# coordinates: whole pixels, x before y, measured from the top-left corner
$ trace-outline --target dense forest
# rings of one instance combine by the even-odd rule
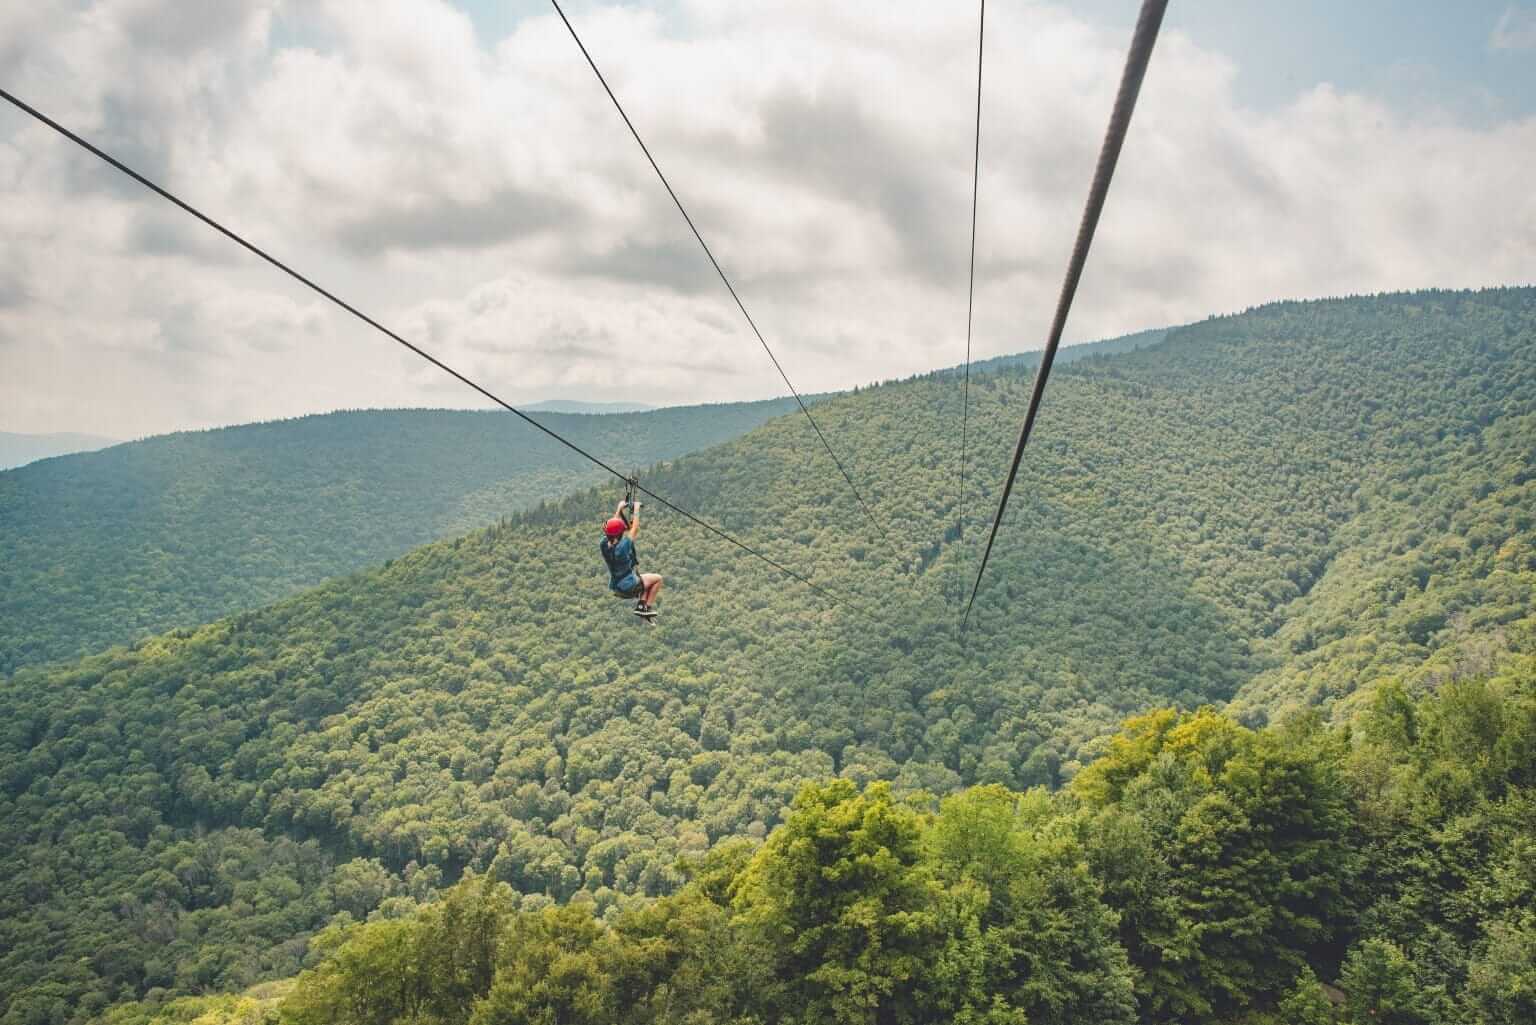
[[[679,862],[687,880],[674,894],[605,916],[585,890],[563,905],[520,896],[496,871],[467,875],[428,906],[359,923],[344,913],[317,937],[297,981],[239,996],[122,1007],[107,1016],[109,1025],[146,1025],[158,1021],[477,1025],[508,1023],[899,1023],[1273,1025],[1527,1025],[1536,1015],[1536,660],[1525,657],[1499,678],[1449,680],[1435,695],[1412,699],[1400,685],[1381,687],[1345,728],[1325,728],[1316,714],[1254,732],[1215,712],[1161,710],[1134,718],[1062,792],[983,785],[943,798],[841,779],[802,787],[782,824],[763,840],[735,839]]]
[[[504,412],[402,410],[345,412],[224,429],[168,435],[0,473],[0,676],[24,665],[87,654],[177,626],[191,626],[283,598],[331,577],[369,567],[432,540],[458,534],[602,478],[602,471]],[[540,413],[538,420],[622,468],[636,468],[731,439],[792,408],[792,401],[680,407],[640,414],[593,416]]]
[[[230,1015],[280,1010],[293,1021],[925,1020],[1028,1021],[1325,1021],[1338,983],[1352,1015],[1397,1022],[1519,1022],[1531,948],[1531,655],[1536,644],[1536,291],[1525,289],[1279,304],[1173,331],[1159,346],[1064,366],[1053,384],[969,633],[956,630],[959,602],[1031,382],[1027,369],[1004,367],[973,380],[974,492],[956,496],[958,390],[945,372],[828,400],[817,412],[889,529],[873,532],[801,419],[786,418],[648,473],[648,483],[846,597],[833,606],[659,509],[643,514],[642,563],[669,576],[660,628],[641,631],[606,593],[595,542],[612,490],[578,494],[269,607],[62,666],[22,669],[0,689],[0,949],[0,1023],[83,1022],[126,999],[121,1020],[305,972],[284,988],[219,998]],[[422,954],[444,970],[400,978],[398,1006],[357,982]]]

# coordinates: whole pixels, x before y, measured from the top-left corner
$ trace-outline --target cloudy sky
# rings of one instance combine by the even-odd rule
[[[560,398],[680,403],[778,395],[782,385],[550,7],[527,0],[203,0],[195,7],[173,0],[0,4],[0,83],[514,401]],[[1079,341],[1231,311],[1274,298],[1536,281],[1536,3],[1422,0],[1302,0],[1284,5],[1174,0],[1067,335]],[[976,7],[916,0],[682,0],[619,7],[574,0],[566,7],[798,387],[828,390],[957,363],[963,359]],[[471,394],[7,106],[0,107],[0,431],[89,431],[123,437],[341,408],[476,405]],[[978,357],[1041,345],[1137,10],[1136,0],[992,1],[988,10],[976,335]]]

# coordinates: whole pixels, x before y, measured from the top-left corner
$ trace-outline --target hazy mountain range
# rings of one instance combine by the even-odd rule
[[[18,467],[41,459],[104,448],[118,443],[116,439],[86,434],[68,433],[31,434],[0,431],[0,470]]]

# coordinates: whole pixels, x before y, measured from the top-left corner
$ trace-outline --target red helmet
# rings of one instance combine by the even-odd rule
[[[612,517],[606,523],[604,529],[606,535],[610,538],[615,538],[624,533],[627,528],[624,520],[618,517]]]

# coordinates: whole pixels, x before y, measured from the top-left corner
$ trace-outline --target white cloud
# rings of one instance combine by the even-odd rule
[[[1513,51],[1536,50],[1536,9],[1510,6],[1502,14],[1489,39],[1489,47],[1494,50],[1508,50]]]
[[[514,402],[556,395],[665,402],[768,396],[783,388],[557,18],[534,17],[491,51],[479,44],[466,17],[439,1],[225,4],[208,25],[158,33],[181,8],[167,0],[103,0],[80,10],[7,16],[0,38],[21,38],[15,88],[405,333],[435,348]],[[975,22],[942,4],[827,5],[810,1],[691,3],[672,22],[633,8],[587,8],[574,17],[587,42],[795,382],[807,392],[956,363],[963,351]],[[1160,42],[1070,326],[1076,340],[1180,321],[1276,298],[1427,286],[1471,286],[1528,279],[1536,251],[1536,202],[1522,177],[1536,144],[1536,119],[1474,127],[1321,85],[1262,115],[1235,100],[1233,62],[1172,32]],[[345,406],[473,403],[463,390],[36,127],[0,112],[0,236],[7,239],[0,285],[0,427],[124,434]],[[976,339],[980,356],[1037,347],[1043,338],[1119,74],[1125,39],[1093,28],[1061,7],[1035,4],[989,12]]]

